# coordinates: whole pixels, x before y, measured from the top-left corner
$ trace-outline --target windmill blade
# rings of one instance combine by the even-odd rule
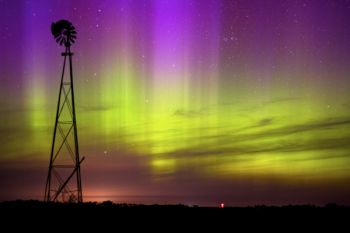
[[[55,39],[57,43],[62,46],[62,45],[66,45],[64,46],[68,47],[74,43],[77,37],[76,38],[77,33],[75,28],[72,24],[72,23],[66,20],[60,20],[55,23],[52,23],[51,26],[51,32]]]

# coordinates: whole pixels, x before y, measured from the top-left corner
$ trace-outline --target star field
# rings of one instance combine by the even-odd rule
[[[60,19],[71,20],[79,33],[76,43],[72,45],[80,154],[86,157],[82,170],[83,190],[87,200],[100,200],[111,199],[118,202],[175,203],[215,205],[222,202],[226,205],[320,203],[335,202],[349,204],[350,153],[350,84],[349,80],[350,42],[350,1],[309,0],[266,1],[214,0],[202,1],[186,0],[54,1],[13,1],[1,0],[0,5],[0,62],[1,66],[0,85],[0,188],[10,187],[0,194],[0,200],[23,198],[41,198],[47,170],[58,92],[63,48],[56,44],[50,32],[51,23]]]

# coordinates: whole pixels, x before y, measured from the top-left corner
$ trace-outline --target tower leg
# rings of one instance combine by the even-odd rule
[[[64,59],[60,84],[59,96],[58,99],[53,137],[51,148],[48,172],[46,183],[44,201],[61,201],[82,202],[83,200],[81,180],[80,169],[80,165],[84,158],[80,160],[79,152],[77,126],[75,107],[73,77],[72,54],[69,45],[63,54]],[[69,68],[69,78],[65,78],[65,72],[67,60],[68,56]],[[69,117],[67,118],[63,116],[63,112],[67,112]],[[71,160],[67,162],[66,158],[70,156]],[[62,148],[67,148],[65,153]],[[76,176],[76,180],[71,178]],[[67,174],[70,169],[72,171]],[[73,150],[71,145],[74,145]],[[73,189],[70,188],[74,185]],[[66,197],[68,194],[68,200]]]

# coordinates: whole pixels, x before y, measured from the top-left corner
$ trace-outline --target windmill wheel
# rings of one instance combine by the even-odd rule
[[[65,45],[66,47],[70,47],[75,41],[77,37],[76,36],[77,33],[75,28],[72,24],[72,23],[66,20],[60,20],[55,23],[52,23],[51,27],[51,31],[58,44],[59,42],[59,45]]]

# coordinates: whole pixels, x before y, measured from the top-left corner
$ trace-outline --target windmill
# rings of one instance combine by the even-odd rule
[[[65,52],[61,53],[64,58],[57,107],[54,130],[50,156],[50,159],[46,184],[44,201],[76,202],[83,202],[81,179],[80,170],[80,166],[84,158],[80,159],[79,154],[78,138],[75,107],[73,81],[72,53],[70,47],[75,42],[77,33],[72,23],[66,20],[60,20],[51,24],[51,31],[57,43],[65,46]],[[66,63],[69,63],[67,68]]]

